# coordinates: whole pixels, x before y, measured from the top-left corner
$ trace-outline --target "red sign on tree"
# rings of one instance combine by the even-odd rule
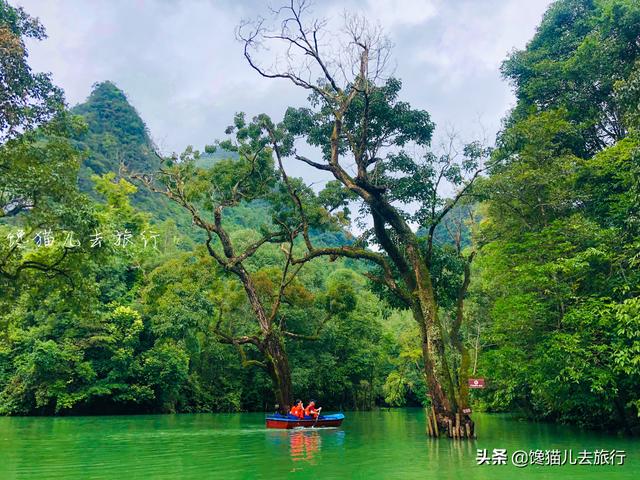
[[[485,384],[485,382],[484,378],[469,378],[468,382],[469,388],[484,388]]]

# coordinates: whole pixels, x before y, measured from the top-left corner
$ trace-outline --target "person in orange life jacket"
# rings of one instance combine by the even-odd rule
[[[303,418],[305,413],[305,409],[302,401],[301,400],[297,400],[295,405],[291,407],[289,414],[301,419]]]
[[[305,416],[311,417],[315,419],[319,415],[322,408],[316,409],[315,406],[315,401],[312,400],[305,409],[304,412]]]

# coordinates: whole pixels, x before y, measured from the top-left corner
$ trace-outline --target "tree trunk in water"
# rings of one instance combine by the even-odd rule
[[[289,412],[292,402],[292,383],[290,369],[283,339],[271,332],[264,341],[263,346],[263,352],[268,373],[273,383],[278,412],[285,415]]]
[[[432,406],[431,426],[428,430],[429,434],[435,436],[445,435],[454,438],[473,438],[475,434],[475,426],[469,414],[463,411],[469,407],[468,386],[469,355],[463,347],[461,364],[457,376],[460,381],[454,383],[451,377],[444,353],[441,349],[434,347],[430,333],[436,326],[434,320],[426,315],[437,315],[437,311],[434,306],[435,302],[426,308],[418,301],[412,310],[414,318],[419,325],[421,336],[421,345],[424,363],[424,374]],[[443,364],[438,370],[434,356]],[[444,383],[439,377],[445,376]]]
[[[470,405],[469,386],[468,382],[471,362],[469,350],[464,342],[461,329],[465,321],[464,310],[464,301],[470,284],[471,272],[470,268],[476,252],[472,252],[465,262],[463,283],[459,289],[456,308],[456,315],[451,330],[451,345],[457,351],[460,356],[460,362],[455,373],[455,394],[458,406],[458,410],[461,415],[460,421],[464,424],[463,429],[465,431],[468,424],[471,434],[475,435],[474,426],[473,422],[470,417]]]

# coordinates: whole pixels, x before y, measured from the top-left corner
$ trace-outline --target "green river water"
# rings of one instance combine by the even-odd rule
[[[216,414],[46,418],[0,418],[0,479],[152,479],[209,478],[234,479],[273,478],[450,479],[504,479],[523,478],[540,479],[555,478],[578,479],[640,479],[640,440],[585,431],[556,425],[528,423],[497,415],[475,415],[480,438],[474,441],[434,440],[424,436],[424,413],[419,409],[348,413],[342,428],[286,431],[265,429],[263,414]],[[615,450],[626,452],[624,465],[548,465],[517,468],[511,464],[511,454],[516,450],[539,450],[572,450],[575,459],[580,451]],[[477,465],[477,449],[486,449],[490,458],[494,449],[507,449],[508,465]]]

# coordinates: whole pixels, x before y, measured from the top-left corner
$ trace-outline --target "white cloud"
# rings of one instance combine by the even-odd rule
[[[367,5],[364,13],[373,17],[380,21],[385,28],[390,31],[396,28],[407,26],[414,26],[419,25],[436,16],[439,10],[440,0],[367,0]]]
[[[230,0],[150,0],[133,2],[129,0],[72,0],[44,2],[40,0],[16,0],[30,13],[40,17],[51,38],[30,45],[33,69],[53,72],[56,83],[64,88],[71,104],[85,100],[94,81],[112,80],[126,92],[163,148],[180,151],[187,144],[201,146],[220,136],[236,111],[246,111],[249,116],[264,112],[279,117],[287,106],[303,104],[306,93],[283,81],[263,79],[246,64],[242,55],[242,47],[235,39],[234,30],[242,18],[268,14],[265,2],[258,0],[235,3]],[[498,67],[508,51],[515,47],[522,48],[533,33],[549,0],[346,0],[329,0],[315,5],[314,13],[319,16],[339,17],[343,9],[360,11],[374,22],[380,22],[396,45],[394,52],[398,75],[405,83],[403,98],[418,108],[426,108],[439,125],[452,124],[466,137],[473,136],[477,117],[481,114],[491,135],[496,131],[501,117],[512,99],[508,86],[500,78]]]
[[[533,0],[525,2],[512,0],[501,2],[465,2],[463,8],[459,2],[448,3],[431,23],[438,25],[440,31],[436,38],[416,54],[415,61],[424,63],[426,68],[432,67],[436,73],[449,89],[483,72],[498,72],[501,63],[512,49],[525,47],[526,43],[533,35],[538,22],[551,0]]]

